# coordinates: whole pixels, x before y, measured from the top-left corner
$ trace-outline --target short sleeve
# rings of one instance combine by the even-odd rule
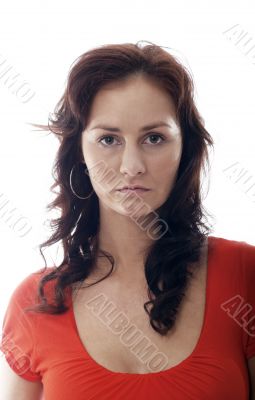
[[[3,319],[1,340],[0,345],[0,349],[9,365],[15,373],[19,375],[23,378],[30,381],[40,381],[41,379],[40,373],[36,369],[37,361],[35,351],[35,326],[36,320],[34,312],[24,312],[24,308],[35,306],[35,293],[36,288],[35,283],[35,274],[30,274],[16,287],[11,296]]]
[[[245,319],[243,328],[244,332],[244,341],[245,345],[244,349],[246,358],[248,359],[255,356],[255,246],[245,242],[242,242],[241,257],[242,266],[244,277],[245,291],[244,289],[245,297],[244,301],[250,311],[249,312],[244,319]]]

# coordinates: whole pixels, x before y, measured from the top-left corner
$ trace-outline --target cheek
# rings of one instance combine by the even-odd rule
[[[160,154],[159,157],[153,157],[152,162],[150,162],[150,170],[153,175],[160,177],[164,177],[168,178],[175,175],[176,171],[178,169],[180,161],[180,154],[177,150],[177,152],[168,153],[164,154]]]
[[[100,178],[103,174],[106,166],[107,166],[107,162],[106,161],[102,156],[100,152],[95,145],[92,144],[88,142],[82,144],[82,149],[84,160],[89,171],[91,178],[92,182],[97,180],[97,177],[100,182]]]
[[[95,163],[95,161],[97,161],[99,157],[99,153],[98,150],[95,145],[94,145],[87,140],[85,141],[83,141],[82,148],[83,155],[87,165]]]
[[[154,183],[158,193],[161,193],[162,198],[167,197],[170,193],[175,183],[178,171],[180,160],[180,156],[175,153],[171,155],[167,154],[167,155],[157,160],[154,159],[153,163],[150,168],[150,174],[153,178]]]

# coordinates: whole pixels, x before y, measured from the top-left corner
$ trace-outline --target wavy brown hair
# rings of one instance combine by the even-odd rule
[[[183,149],[176,181],[167,200],[156,211],[160,219],[164,220],[169,228],[160,238],[154,241],[148,251],[144,267],[148,288],[149,301],[144,304],[144,308],[149,316],[151,327],[163,336],[173,327],[180,304],[185,292],[189,279],[198,263],[202,249],[210,231],[205,210],[202,205],[201,192],[201,176],[209,162],[208,146],[213,146],[214,142],[204,126],[204,122],[197,109],[194,100],[194,84],[188,69],[175,57],[161,47],[152,43],[142,46],[130,43],[104,45],[90,50],[81,55],[74,63],[69,73],[65,90],[54,110],[54,118],[50,117],[48,125],[31,124],[41,130],[51,131],[58,138],[60,143],[53,166],[53,174],[54,182],[50,189],[55,195],[55,199],[47,206],[47,210],[60,210],[60,216],[50,221],[53,232],[49,239],[39,246],[47,270],[47,265],[41,249],[60,241],[63,249],[63,259],[59,266],[54,265],[53,271],[44,275],[38,283],[37,293],[40,303],[26,310],[43,313],[58,314],[66,312],[69,308],[66,303],[66,290],[71,285],[86,280],[95,267],[98,256],[106,257],[110,262],[112,267],[109,273],[93,285],[108,277],[113,270],[114,262],[112,255],[101,250],[98,245],[99,215],[99,205],[96,193],[85,200],[77,198],[70,189],[69,178],[72,167],[83,160],[81,145],[81,135],[85,128],[93,100],[98,91],[107,83],[125,80],[135,74],[142,74],[155,80],[166,89],[174,102],[183,140]],[[75,175],[76,187],[84,188],[87,194],[93,189],[89,177],[84,180],[84,174],[78,171]],[[44,289],[45,284],[54,279],[53,297],[54,302],[50,304],[45,296]]]

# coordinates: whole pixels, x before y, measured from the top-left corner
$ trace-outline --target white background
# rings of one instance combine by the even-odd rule
[[[53,199],[49,189],[52,183],[51,168],[59,143],[50,135],[36,133],[27,123],[48,123],[48,113],[52,112],[64,89],[69,68],[76,58],[90,49],[104,44],[134,42],[145,40],[167,47],[189,67],[195,83],[196,104],[205,122],[205,126],[215,141],[215,149],[211,159],[210,185],[204,203],[205,207],[215,218],[213,235],[255,244],[255,138],[254,117],[255,49],[254,1],[222,1],[218,3],[205,1],[142,1],[136,3],[113,1],[73,2],[23,1],[9,1],[1,6],[0,19],[0,103],[1,125],[0,168],[1,173],[0,188],[0,239],[1,243],[0,294],[0,318],[1,322],[10,296],[16,285],[29,274],[43,267],[44,262],[36,247],[50,235],[43,224],[47,218],[46,205]],[[21,92],[17,93],[17,86],[8,87],[17,73],[19,84],[25,82],[34,98],[26,103],[22,101]],[[45,252],[49,265],[55,253],[53,249]],[[11,209],[15,209],[16,220],[7,220]],[[22,221],[26,223],[28,232],[24,237],[25,228],[20,232]],[[7,66],[11,67],[10,72],[2,76]]]

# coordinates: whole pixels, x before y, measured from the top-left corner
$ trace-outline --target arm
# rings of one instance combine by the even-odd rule
[[[20,376],[13,371],[8,364],[3,354],[0,360],[0,398],[6,400],[42,400],[43,386],[40,381],[36,382],[32,382],[25,379]]]
[[[251,357],[253,358],[248,359],[248,368],[250,384],[250,395],[249,400],[255,400],[255,357]]]

